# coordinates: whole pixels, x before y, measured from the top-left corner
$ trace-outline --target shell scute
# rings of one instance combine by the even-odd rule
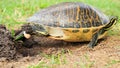
[[[69,28],[86,28],[95,27],[99,27],[99,26],[107,24],[109,21],[108,17],[101,12],[95,8],[91,6],[87,5],[83,3],[71,2],[66,2],[68,3],[63,3],[56,5],[54,5],[50,7],[43,9],[42,10],[35,14],[26,21],[30,22],[40,24],[47,26],[54,27]]]
[[[72,30],[73,33],[76,33],[80,31],[81,30]]]

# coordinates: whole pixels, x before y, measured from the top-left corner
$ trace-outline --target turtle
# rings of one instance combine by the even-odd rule
[[[89,41],[88,47],[93,48],[95,46],[96,46],[98,40],[104,38],[106,35],[108,30],[115,24],[118,19],[118,17],[117,16],[113,16],[109,17],[106,15],[101,11],[90,5],[84,4],[86,3],[76,2],[64,2],[62,3],[61,3],[42,9],[36,13],[32,16],[27,19],[27,23],[29,23],[33,31],[43,35],[49,38],[55,39],[57,40],[61,40],[69,42],[84,42]],[[30,33],[28,33],[25,31],[24,30],[21,34],[25,35],[22,37],[28,38],[30,37]]]

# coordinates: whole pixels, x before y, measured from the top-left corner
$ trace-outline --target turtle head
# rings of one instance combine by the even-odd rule
[[[30,35],[42,35],[47,36],[48,34],[48,33],[45,27],[42,25],[31,23],[33,24],[28,23],[30,24],[24,24],[22,27],[21,31],[18,33],[16,33],[15,38],[15,40],[22,40],[24,38],[28,39],[32,36]]]
[[[19,40],[26,39],[24,38],[29,39],[30,38],[33,32],[32,28],[30,24],[25,24],[21,26],[21,29],[16,31],[14,40],[16,41]]]
[[[44,36],[48,35],[48,33],[46,27],[44,25],[36,24],[31,24],[31,28],[32,26],[33,33],[42,35],[46,35]]]

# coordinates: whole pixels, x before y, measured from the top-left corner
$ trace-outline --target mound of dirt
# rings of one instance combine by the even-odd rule
[[[11,40],[13,39],[11,34],[9,30],[8,31],[4,25],[0,25],[0,59],[3,58],[10,59],[14,59],[16,56],[16,52],[15,43]]]
[[[33,34],[31,38],[29,39],[27,39],[23,38],[22,40],[18,41],[14,41],[14,38],[12,37],[12,33],[7,29],[6,28],[4,25],[0,25],[0,61],[3,61],[3,59],[8,60],[16,60],[23,57],[32,56],[38,55],[40,52],[43,52],[47,54],[53,54],[51,53],[57,54],[56,51],[57,53],[59,49],[59,52],[63,50],[58,46],[61,45],[67,44],[65,42],[61,41],[48,38],[47,38],[43,36],[38,36]],[[31,28],[27,23],[25,26],[24,24],[20,30],[16,30],[15,33],[16,34],[20,33],[20,32],[25,30],[26,31],[28,32],[26,33],[32,33]],[[46,51],[44,47],[48,48],[51,47],[53,47],[47,50]]]

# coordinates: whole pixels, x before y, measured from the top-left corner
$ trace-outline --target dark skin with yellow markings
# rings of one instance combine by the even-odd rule
[[[27,22],[32,23],[33,23],[31,26],[33,28],[33,32],[34,31],[41,33],[45,35],[49,35],[49,38],[60,40],[62,40],[70,42],[79,42],[90,41],[89,45],[87,46],[92,47],[94,47],[96,44],[98,39],[103,38],[110,27],[116,23],[117,17],[112,17],[109,19],[105,14],[93,7],[83,3],[75,2],[64,2],[66,3],[62,3],[55,5],[49,7],[41,10],[33,15],[32,17],[28,18]],[[33,24],[41,25],[43,26],[37,27],[34,25]]]

